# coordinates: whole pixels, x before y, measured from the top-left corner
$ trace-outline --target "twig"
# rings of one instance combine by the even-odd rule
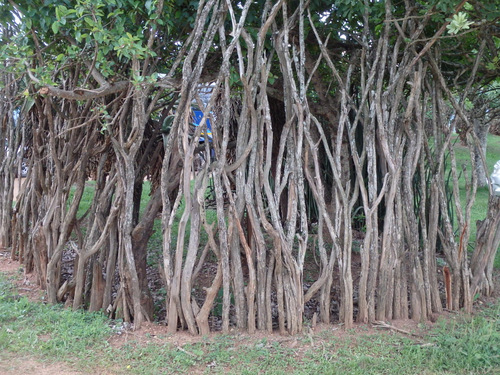
[[[179,346],[177,346],[177,349],[182,352],[197,359],[200,358],[197,355],[186,350]]]
[[[421,335],[415,334],[400,328],[394,326],[389,324],[382,321],[374,321],[371,325],[375,328],[383,328],[388,329],[401,333],[411,336],[417,337],[421,337]]]

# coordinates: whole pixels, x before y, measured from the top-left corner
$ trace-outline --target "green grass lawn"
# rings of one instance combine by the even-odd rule
[[[143,336],[139,341],[139,334],[130,333],[131,340],[119,347],[110,344],[110,339],[117,334],[113,324],[100,314],[65,309],[60,306],[46,305],[39,302],[31,302],[25,297],[20,297],[5,275],[0,274],[0,360],[6,361],[27,356],[43,364],[54,362],[64,364],[84,373],[141,374],[173,374],[196,373],[219,374],[467,374],[495,374],[500,368],[500,303],[490,305],[474,317],[455,315],[447,320],[443,320],[427,331],[423,325],[418,330],[424,330],[423,336],[416,337],[387,331],[373,333],[369,326],[362,326],[353,331],[341,332],[342,327],[336,326],[313,332],[305,328],[306,333],[289,337],[269,335],[265,338],[254,338],[244,334],[218,335],[179,342],[180,336]]]

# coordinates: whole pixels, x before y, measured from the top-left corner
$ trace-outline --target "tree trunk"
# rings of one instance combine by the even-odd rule
[[[493,271],[494,260],[500,245],[500,197],[491,195],[489,199],[487,215],[485,219],[477,222],[476,246],[471,261],[471,265],[472,281],[470,290],[474,298],[478,292],[486,296],[491,296],[495,288],[494,284]]]
[[[491,122],[487,121],[486,115],[482,118],[474,118],[473,122],[474,126],[474,131],[477,138],[479,145],[474,146],[474,169],[477,176],[477,180],[478,186],[484,187],[488,185],[488,179],[487,172],[485,169],[485,159],[487,143],[487,138]]]

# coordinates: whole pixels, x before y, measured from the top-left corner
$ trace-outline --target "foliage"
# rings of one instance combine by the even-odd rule
[[[161,50],[162,56],[169,56],[176,50],[189,33],[189,25],[192,24],[197,2],[165,1],[165,7],[176,11],[164,12],[160,18],[157,9],[158,1],[106,0],[93,1],[85,0],[66,0],[38,1],[18,1],[14,11],[11,4],[6,1],[2,6],[3,14],[15,13],[21,27],[11,40],[3,45],[0,51],[5,58],[16,58],[15,71],[20,72],[25,70],[24,64],[37,65],[31,69],[41,84],[58,85],[54,72],[61,72],[72,67],[78,62],[85,61],[89,62],[106,78],[114,80],[126,77],[127,64],[134,58],[142,60],[148,57],[155,57]],[[161,32],[162,38],[153,49],[147,47],[147,38],[151,32]],[[40,51],[40,42],[51,41],[44,49],[43,57]],[[159,71],[168,69],[169,60],[165,59]],[[3,21],[15,27],[15,20],[4,17]],[[186,25],[182,28],[176,28],[178,24]],[[34,63],[34,59],[39,59],[38,65]]]
[[[458,12],[460,13],[454,15],[452,19],[451,18],[450,23],[447,27],[449,34],[456,34],[462,30],[466,30],[470,28],[471,27],[469,26],[474,24],[474,22],[468,21],[467,14],[464,12]]]

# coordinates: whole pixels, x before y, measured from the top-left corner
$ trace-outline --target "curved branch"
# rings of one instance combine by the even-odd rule
[[[39,93],[43,95],[49,95],[58,97],[70,100],[89,100],[102,97],[123,91],[127,89],[129,85],[129,81],[120,81],[112,84],[108,84],[99,88],[94,90],[90,90],[81,88],[76,88],[73,90],[66,90],[60,89],[54,86],[46,85],[39,90]]]
[[[123,91],[127,89],[129,85],[129,81],[120,81],[111,84],[107,83],[94,90],[80,88],[76,88],[73,90],[65,90],[49,85],[45,85],[37,78],[33,74],[28,64],[26,62],[25,64],[27,68],[27,73],[31,80],[38,84],[44,86],[38,91],[42,95],[49,95],[71,100],[89,100],[102,97]]]

